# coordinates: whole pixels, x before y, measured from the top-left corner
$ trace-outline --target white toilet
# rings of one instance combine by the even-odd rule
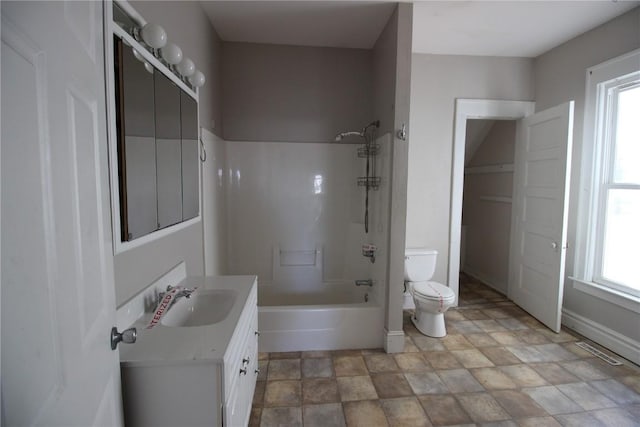
[[[415,310],[412,321],[418,330],[425,335],[433,337],[446,337],[446,331],[444,317],[444,312],[455,303],[455,294],[450,288],[439,283],[430,281],[435,271],[437,251],[425,248],[406,248],[405,253],[405,282],[414,300]]]

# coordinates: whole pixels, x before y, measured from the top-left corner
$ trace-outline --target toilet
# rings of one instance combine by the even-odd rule
[[[455,294],[450,288],[439,283],[430,281],[435,271],[437,251],[425,248],[408,248],[405,250],[404,277],[409,293],[412,295],[415,306],[414,314],[411,319],[418,330],[425,335],[432,337],[446,337],[446,331],[444,317],[444,312],[455,303]]]

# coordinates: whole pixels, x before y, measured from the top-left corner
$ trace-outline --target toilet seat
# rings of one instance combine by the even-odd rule
[[[423,282],[413,282],[413,292],[417,297],[428,300],[441,301],[450,301],[455,299],[455,295],[451,289],[439,283],[430,281]]]

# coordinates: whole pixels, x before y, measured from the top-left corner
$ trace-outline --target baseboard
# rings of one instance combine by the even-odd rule
[[[385,329],[384,332],[384,348],[387,353],[399,353],[404,351],[404,346],[405,342],[403,330],[397,331],[389,331]]]
[[[463,273],[476,279],[487,285],[496,291],[506,296],[508,292],[508,287],[506,283],[502,283],[494,278],[490,277],[471,268],[465,265],[462,269]]]
[[[640,366],[640,343],[607,327],[569,310],[563,307],[562,314],[562,324],[627,359]]]

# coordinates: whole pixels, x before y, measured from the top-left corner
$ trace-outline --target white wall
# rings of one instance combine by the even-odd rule
[[[221,132],[220,72],[218,71],[221,54],[220,40],[197,2],[136,1],[131,4],[147,21],[158,23],[164,27],[170,40],[182,47],[183,54],[193,59],[197,67],[203,71],[208,80],[200,91],[199,125],[210,128],[214,119],[216,125],[213,132]],[[188,275],[200,275],[204,274],[203,249],[203,234],[202,221],[147,244],[114,256],[114,262],[116,289],[116,302],[119,306],[180,262],[185,261]]]
[[[206,152],[206,160],[202,165],[202,210],[203,232],[204,260],[205,275],[216,275],[227,274],[227,222],[226,189],[229,175],[226,168],[227,160],[227,142],[207,131],[203,131],[202,139]]]
[[[511,229],[511,202],[513,183],[513,172],[499,172],[497,173],[465,173],[463,203],[463,225],[466,225],[466,244],[465,263],[461,269],[507,295],[509,252]],[[514,154],[516,122],[509,120],[489,121],[493,124],[488,133],[467,165],[468,168],[491,165],[514,164]],[[467,120],[467,127],[472,123],[478,120]]]
[[[303,285],[318,286],[323,281],[339,281],[368,278],[368,261],[361,254],[362,243],[368,243],[363,224],[364,206],[364,189],[357,186],[357,177],[365,175],[365,160],[356,156],[359,145],[326,143],[244,142],[227,142],[227,166],[229,173],[227,192],[228,266],[229,274],[258,274],[260,283],[274,282],[274,276],[287,275],[287,267],[274,272],[272,247],[284,251],[311,251],[322,247],[324,259],[321,269],[322,276],[316,284],[310,269]]]
[[[409,145],[409,164],[407,198],[406,247],[424,246],[435,249],[439,252],[434,280],[447,284],[450,218],[454,107],[456,98],[469,98],[529,101],[533,99],[533,60],[526,58],[507,58],[413,54],[411,86],[411,137]]]
[[[571,100],[575,100],[573,163],[571,178],[568,239],[569,245],[567,257],[564,303],[564,308],[570,312],[586,319],[586,323],[581,323],[581,327],[604,328],[604,335],[620,334],[622,340],[634,340],[636,346],[640,345],[640,318],[638,314],[586,294],[574,288],[572,282],[568,277],[574,274],[575,248],[579,194],[581,173],[580,166],[582,158],[586,69],[627,52],[640,48],[640,8],[636,8],[631,11],[564,44],[536,58],[534,65],[536,109],[541,110]],[[593,330],[581,329],[581,333],[590,334]]]

